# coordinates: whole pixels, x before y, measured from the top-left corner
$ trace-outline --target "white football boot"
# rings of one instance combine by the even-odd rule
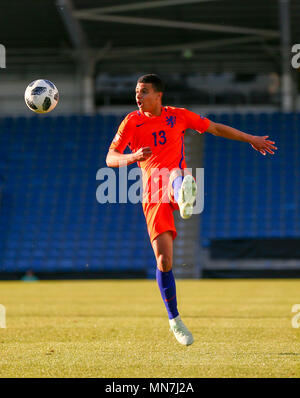
[[[180,344],[185,345],[190,345],[194,342],[193,336],[191,333],[184,324],[181,319],[179,315],[177,317],[170,320],[169,321],[170,327],[170,331],[172,331],[173,332],[175,337]]]
[[[191,217],[193,213],[193,207],[196,197],[197,191],[197,187],[196,183],[194,179],[191,175],[186,175],[183,180],[181,187],[178,193],[178,203],[180,211],[180,214],[183,219],[187,219]]]

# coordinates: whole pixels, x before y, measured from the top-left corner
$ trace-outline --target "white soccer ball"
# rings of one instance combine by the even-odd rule
[[[37,113],[46,113],[52,111],[56,106],[58,102],[59,98],[59,94],[58,90],[54,84],[50,81],[45,79],[39,79],[30,83],[26,89],[24,97],[25,98],[25,102],[29,109]]]

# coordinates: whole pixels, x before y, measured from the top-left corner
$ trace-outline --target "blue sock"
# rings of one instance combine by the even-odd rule
[[[161,294],[163,300],[167,310],[169,319],[173,319],[179,315],[177,308],[176,288],[174,276],[172,270],[165,272],[160,271],[157,267],[156,272],[156,278]]]
[[[178,194],[180,187],[181,189],[182,182],[184,177],[183,176],[180,176],[176,177],[172,183],[172,186],[174,190],[174,198],[177,203],[178,201]]]

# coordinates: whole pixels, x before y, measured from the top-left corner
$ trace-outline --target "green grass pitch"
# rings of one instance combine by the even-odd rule
[[[0,303],[6,307],[6,328],[0,328],[0,377],[109,377],[113,378],[126,377],[169,377],[189,378],[200,377],[300,377],[300,328],[292,328],[292,305],[300,303],[300,282],[296,280],[177,280],[177,289],[179,308],[182,318],[194,335],[195,343],[188,347],[181,346],[169,331],[167,315],[155,281],[151,280],[97,280],[93,281],[41,281],[33,283],[23,282],[0,282]]]

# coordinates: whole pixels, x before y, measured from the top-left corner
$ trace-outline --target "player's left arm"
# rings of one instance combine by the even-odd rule
[[[250,143],[253,148],[261,153],[261,154],[266,155],[266,151],[271,154],[274,154],[274,150],[277,150],[277,147],[275,147],[275,142],[268,140],[269,136],[257,136],[245,133],[241,131],[226,125],[210,121],[209,126],[206,131],[216,136],[219,136],[230,139]]]

